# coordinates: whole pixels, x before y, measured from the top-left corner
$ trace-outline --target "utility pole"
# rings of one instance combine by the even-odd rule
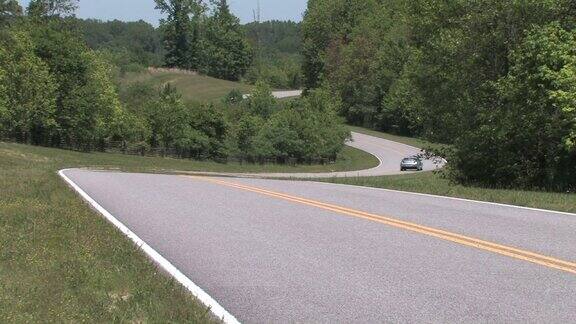
[[[260,23],[261,21],[261,13],[260,0],[258,0],[257,3],[257,9],[253,11],[254,22]]]

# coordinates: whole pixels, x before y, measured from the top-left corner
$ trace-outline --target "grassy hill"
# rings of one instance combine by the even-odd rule
[[[246,84],[218,79],[202,75],[194,74],[186,71],[161,69],[150,69],[143,72],[131,72],[126,74],[120,82],[124,85],[128,85],[137,82],[147,83],[157,88],[161,87],[168,83],[170,83],[177,88],[185,100],[198,102],[219,100],[233,90],[237,89],[244,93],[249,93],[253,88],[253,86]]]

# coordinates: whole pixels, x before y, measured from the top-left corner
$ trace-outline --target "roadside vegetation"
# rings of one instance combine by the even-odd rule
[[[528,1],[468,0],[445,1],[417,0],[316,0],[309,1],[302,28],[304,82],[307,89],[325,87],[342,100],[340,113],[349,123],[395,134],[422,138],[432,142],[451,145],[435,153],[447,157],[448,165],[444,173],[457,183],[490,187],[502,187],[563,192],[576,190],[576,8],[571,0]]]
[[[368,177],[354,178],[334,178],[321,180],[325,182],[371,187],[451,197],[498,203],[565,212],[576,213],[576,194],[572,193],[551,192],[505,189],[494,189],[464,185],[460,185],[442,176],[441,174],[430,171],[429,172],[415,173],[393,176]]]
[[[324,90],[310,91],[309,96],[300,100],[276,101],[271,94],[270,85],[258,81],[255,86],[244,86],[227,80],[239,80],[245,73],[251,60],[250,47],[237,18],[230,11],[226,1],[196,2],[178,0],[156,1],[156,8],[168,16],[161,21],[160,34],[138,36],[139,32],[154,31],[144,23],[131,23],[84,21],[72,17],[77,3],[73,0],[52,1],[36,0],[25,11],[15,3],[2,12],[2,28],[0,32],[0,138],[29,144],[85,151],[113,151],[145,155],[156,154],[173,157],[224,162],[333,165],[341,154],[349,134],[338,114],[340,103]],[[133,72],[138,65],[158,63],[160,53],[164,55],[163,64],[170,72]],[[244,90],[251,90],[251,96],[247,99],[242,96]],[[225,79],[217,80],[197,73]],[[164,49],[158,48],[161,39]],[[281,35],[272,39],[286,39]]]

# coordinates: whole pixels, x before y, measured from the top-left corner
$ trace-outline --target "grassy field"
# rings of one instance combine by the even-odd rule
[[[176,283],[162,273],[125,237],[87,206],[57,175],[58,169],[75,167],[116,168],[124,170],[148,172],[172,170],[189,170],[243,172],[266,171],[302,171],[339,170],[374,166],[378,162],[365,153],[352,149],[347,149],[341,162],[328,166],[283,167],[279,166],[230,165],[159,158],[147,158],[101,153],[83,153],[0,142],[0,317],[5,322],[213,322],[209,312]]]
[[[339,183],[396,190],[430,194],[476,200],[552,210],[576,213],[576,193],[560,193],[514,190],[492,189],[458,185],[453,183],[433,172],[424,172],[422,173],[412,173],[404,175],[363,178],[351,178],[325,179],[326,182]],[[391,140],[422,148],[433,145],[423,140],[397,136],[356,127],[349,127],[354,131]]]
[[[127,85],[136,82],[141,82],[148,83],[155,87],[159,88],[168,83],[170,83],[178,89],[186,101],[202,102],[219,100],[228,94],[232,90],[237,89],[244,93],[248,93],[254,88],[251,85],[212,78],[207,76],[186,74],[186,73],[173,72],[145,71],[146,72],[129,73],[122,79],[122,83]]]

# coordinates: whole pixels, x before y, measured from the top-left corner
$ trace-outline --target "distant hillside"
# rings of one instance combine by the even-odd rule
[[[77,29],[83,37],[88,46],[92,49],[102,52],[108,61],[117,66],[121,74],[130,73],[122,78],[128,81],[136,77],[142,79],[156,79],[157,76],[135,73],[150,67],[157,67],[164,66],[164,56],[165,52],[162,41],[162,35],[159,29],[143,21],[134,22],[110,21],[106,22],[93,19],[76,19]],[[246,82],[253,84],[260,80],[277,89],[300,89],[302,84],[300,51],[301,47],[300,24],[289,21],[269,21],[244,24],[242,28],[254,52],[254,58],[251,66],[243,77]],[[246,89],[246,85],[237,85],[230,83],[210,82],[221,84],[214,89],[227,89],[233,88]],[[184,83],[183,92],[188,90],[190,80],[184,82],[179,75],[176,81]],[[162,75],[163,80],[171,77]],[[207,97],[214,97],[208,93]],[[215,92],[220,95],[220,90]]]
[[[129,72],[123,77],[121,81],[123,85],[129,85],[137,82],[141,82],[149,84],[159,89],[164,85],[169,83],[177,88],[185,100],[190,101],[212,101],[221,99],[231,91],[237,89],[245,93],[250,92],[254,88],[250,85],[218,79],[185,71],[161,69],[149,69],[144,72]]]

